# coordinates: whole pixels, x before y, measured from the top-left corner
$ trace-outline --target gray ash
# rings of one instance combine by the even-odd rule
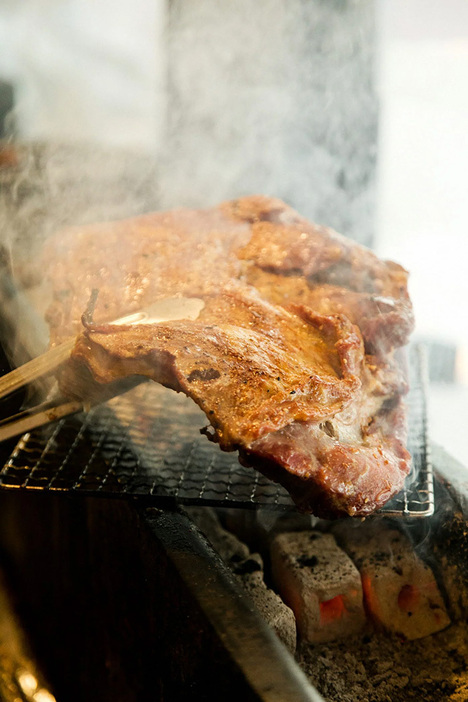
[[[302,646],[298,653],[298,661],[312,683],[328,702],[407,702],[411,700],[424,700],[428,702],[466,702],[468,698],[468,631],[464,622],[460,622],[443,631],[428,637],[414,641],[402,641],[394,637],[379,635],[358,637],[320,646]]]

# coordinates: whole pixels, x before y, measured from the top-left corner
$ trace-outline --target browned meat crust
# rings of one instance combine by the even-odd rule
[[[49,315],[54,342],[75,331],[92,287],[101,289],[94,322],[79,337],[70,362],[61,373],[61,386],[68,395],[100,397],[111,386],[136,376],[145,376],[190,396],[205,411],[212,428],[207,434],[225,450],[239,450],[243,462],[253,465],[287,487],[300,508],[321,516],[368,515],[401,489],[411,461],[405,447],[403,395],[408,386],[394,350],[406,342],[414,321],[406,288],[407,273],[396,264],[380,261],[373,253],[326,228],[310,224],[282,202],[263,197],[251,197],[223,204],[211,210],[158,213],[114,224],[69,231],[62,240],[63,251],[50,266],[50,275],[55,282],[55,300]],[[131,327],[107,325],[105,321],[141,307],[157,299],[175,295],[198,296],[206,303],[198,318]],[[117,261],[110,264],[112,252],[117,251]]]
[[[220,209],[215,208],[208,210],[177,210],[169,212],[158,212],[118,222],[69,229],[51,240],[44,256],[44,266],[47,276],[53,283],[53,302],[47,314],[53,344],[81,331],[81,317],[93,289],[100,289],[94,315],[96,322],[109,321],[138,310],[161,298],[182,295],[197,297],[215,293],[221,286],[241,276],[243,263],[234,255],[235,249],[247,243],[250,237],[250,223],[231,219]]]
[[[178,210],[150,214],[119,222],[69,229],[52,240],[44,257],[45,272],[53,284],[54,300],[48,311],[52,344],[80,331],[80,320],[92,290],[97,287],[100,292],[95,314],[96,322],[107,321],[139,309],[160,298],[175,295],[203,296],[214,293],[235,280],[244,280],[258,288],[265,298],[276,304],[304,304],[324,315],[342,313],[361,328],[368,352],[377,353],[405,344],[413,327],[412,310],[407,291],[407,272],[397,264],[381,261],[372,252],[329,229],[311,224],[280,200],[253,195],[206,210]]]
[[[257,288],[265,298],[276,304],[285,305],[299,301],[322,315],[339,314],[344,315],[360,328],[367,350],[371,353],[384,354],[394,348],[406,344],[414,324],[411,303],[404,295],[398,299],[366,292],[361,292],[326,283],[313,283],[300,274],[283,275],[262,269],[256,266],[250,266],[247,275],[248,282]]]
[[[281,430],[270,433],[254,442],[247,451],[241,451],[241,455],[246,464],[253,464],[267,476],[283,484],[287,488],[300,509],[323,517],[352,516],[367,516],[383,506],[391,497],[402,489],[409,466],[410,456],[406,448],[406,430],[405,411],[401,398],[392,409],[385,409],[385,403],[375,406],[375,414],[371,416],[364,406],[365,402],[358,400],[354,406],[354,419],[345,411],[324,422],[294,422]],[[367,426],[361,423],[367,418]]]
[[[79,338],[73,353],[74,362],[86,364],[97,382],[104,384],[135,374],[147,377],[191,397],[205,411],[216,433],[216,439],[225,450],[246,446],[265,434],[279,429],[296,420],[321,419],[337,413],[352,400],[361,383],[362,343],[358,330],[345,318],[335,317],[324,318],[310,311],[301,311],[301,316],[262,301],[254,292],[231,290],[208,300],[198,319],[138,326],[91,325],[86,333]],[[61,380],[69,395],[73,393],[73,375],[69,381],[64,375]],[[79,396],[84,391],[80,385],[75,391]]]

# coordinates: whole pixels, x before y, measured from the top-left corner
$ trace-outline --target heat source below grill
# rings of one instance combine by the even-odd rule
[[[150,500],[153,504],[163,506],[169,502],[229,507],[294,510],[294,505],[286,490],[252,469],[243,467],[238,462],[236,454],[223,452],[199,433],[206,422],[205,416],[191,400],[155,384],[148,382],[102,406],[96,407],[86,414],[62,420],[51,426],[23,436],[0,473],[0,486],[5,489],[64,491],[87,495],[118,496],[136,496]],[[420,517],[430,516],[433,512],[433,486],[427,434],[425,387],[425,362],[423,350],[419,346],[410,351],[411,389],[407,399],[409,418],[409,447],[413,460],[413,467],[405,489],[381,510],[387,514]]]

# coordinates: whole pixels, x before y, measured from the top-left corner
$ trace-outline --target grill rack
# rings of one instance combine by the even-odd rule
[[[239,465],[236,454],[223,452],[200,434],[199,428],[207,423],[205,416],[191,400],[148,381],[122,396],[93,409],[86,414],[64,419],[51,426],[23,435],[0,473],[0,488],[74,493],[86,496],[121,497],[131,496],[149,500],[156,506],[172,504],[198,505],[291,511],[296,508],[285,489],[254,470]],[[412,468],[404,490],[380,510],[381,515],[420,518],[431,516],[434,510],[433,475],[428,441],[426,401],[426,361],[423,347],[410,348],[410,392],[407,399],[409,422],[409,449],[412,455]]]

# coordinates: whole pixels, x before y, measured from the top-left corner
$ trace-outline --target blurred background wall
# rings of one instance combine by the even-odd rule
[[[93,141],[108,146],[153,150],[160,143],[164,108],[165,55],[163,36],[165,17],[165,1],[157,0],[0,0],[0,77],[13,83],[15,91],[15,123],[20,138],[31,140]]]
[[[433,439],[449,448],[463,463],[468,464],[468,436],[465,428],[468,409],[468,314],[466,307],[468,296],[468,210],[466,176],[468,168],[468,3],[463,0],[380,0],[377,7],[379,36],[378,87],[380,106],[376,243],[378,254],[399,260],[411,271],[410,290],[414,302],[418,335],[423,336],[432,348],[433,381],[430,395],[431,427]]]

